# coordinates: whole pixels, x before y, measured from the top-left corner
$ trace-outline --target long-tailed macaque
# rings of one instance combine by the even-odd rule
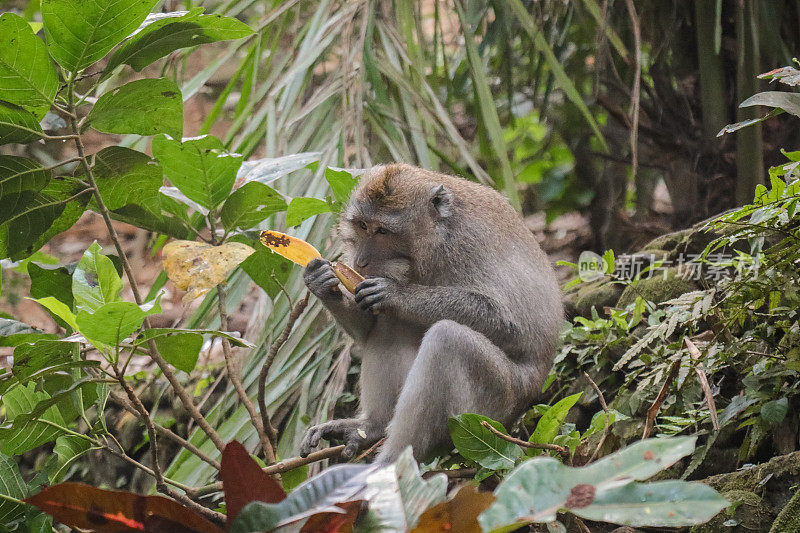
[[[448,417],[470,412],[479,413],[510,425],[535,399],[550,368],[563,314],[559,288],[549,261],[518,214],[500,193],[477,183],[401,164],[374,167],[362,178],[342,215],[339,227],[346,249],[344,260],[367,278],[357,286],[354,297],[340,290],[330,263],[317,258],[306,266],[305,283],[355,341],[353,354],[361,357],[360,413],[356,418],[335,420],[309,428],[301,446],[301,455],[306,455],[323,439],[344,441],[346,458],[386,436],[376,461],[391,462],[410,444],[418,460],[440,445],[449,443]]]

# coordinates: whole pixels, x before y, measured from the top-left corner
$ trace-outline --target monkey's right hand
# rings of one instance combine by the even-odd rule
[[[383,436],[381,431],[365,420],[351,418],[347,419],[334,420],[321,424],[313,426],[308,430],[300,446],[300,457],[306,457],[319,444],[320,439],[341,441],[346,445],[341,456],[347,459],[354,457],[359,450],[375,443]]]
[[[309,289],[314,295],[323,300],[332,298],[341,295],[339,287],[339,281],[334,272],[332,265],[329,261],[319,258],[315,258],[308,263],[304,272],[304,282]]]

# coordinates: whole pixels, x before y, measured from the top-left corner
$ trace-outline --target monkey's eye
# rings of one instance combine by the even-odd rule
[[[391,233],[387,229],[382,227],[378,227],[376,231],[376,233],[384,235]]]
[[[360,221],[359,224],[359,226],[361,229],[366,231],[368,229],[367,226],[366,222],[362,221]]]

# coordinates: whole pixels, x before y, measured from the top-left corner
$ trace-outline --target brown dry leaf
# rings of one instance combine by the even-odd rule
[[[261,232],[260,239],[263,245],[286,258],[301,266],[305,266],[313,259],[322,257],[320,253],[315,247],[303,240],[277,231],[266,230]]]
[[[455,532],[464,533],[481,533],[481,528],[476,518],[493,503],[496,497],[490,492],[479,492],[473,484],[467,484],[460,489],[453,499],[439,504],[429,509],[421,516],[418,524],[411,532],[416,533]]]
[[[179,289],[188,291],[182,300],[187,303],[206,293],[212,288],[226,280],[229,273],[238,265],[254,252],[253,248],[241,243],[232,242],[217,246],[192,241],[176,240],[165,245],[162,251],[162,262],[169,278]]]

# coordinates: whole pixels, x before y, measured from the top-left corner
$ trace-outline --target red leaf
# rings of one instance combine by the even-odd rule
[[[70,527],[89,529],[102,533],[140,532],[155,533],[224,533],[222,530],[192,510],[168,498],[160,496],[145,496],[128,492],[103,490],[79,483],[66,482],[46,488],[37,494],[23,500],[51,515],[58,521]]]
[[[312,515],[302,528],[300,533],[340,533],[351,532],[353,524],[357,517],[361,507],[362,501],[354,501],[336,504],[343,509],[345,513],[333,513],[329,512]]]
[[[224,490],[227,514],[227,524],[232,524],[242,508],[252,501],[259,501],[267,503],[277,503],[283,500],[286,496],[285,492],[277,481],[267,474],[263,472],[258,464],[250,455],[241,443],[237,441],[231,441],[226,446],[222,454],[220,475]]]

